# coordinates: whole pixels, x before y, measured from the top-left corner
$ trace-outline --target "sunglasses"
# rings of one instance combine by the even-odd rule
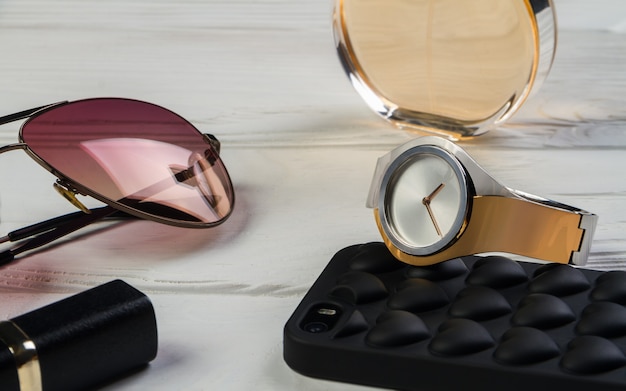
[[[16,247],[0,253],[0,264],[9,263],[18,254],[37,248],[105,217],[136,217],[180,227],[199,228],[213,227],[225,221],[232,212],[235,199],[230,177],[219,155],[220,143],[214,136],[202,133],[182,117],[165,108],[142,101],[119,98],[94,98],[70,102],[62,102],[27,110],[0,118],[0,125],[26,119],[20,130],[18,143],[0,147],[0,153],[20,149],[58,178],[54,188],[80,210],[17,230],[0,239],[0,243],[21,241]],[[78,199],[78,195],[91,196],[107,205],[89,209]]]

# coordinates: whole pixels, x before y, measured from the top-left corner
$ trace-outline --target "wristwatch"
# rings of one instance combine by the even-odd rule
[[[429,136],[418,138],[398,147],[379,159],[367,200],[367,206],[374,209],[375,219],[384,242],[394,256],[405,263],[420,266],[429,265],[462,256],[490,252],[504,252],[557,263],[580,265],[586,264],[597,220],[597,215],[564,204],[509,188],[496,181],[461,148],[447,139]]]

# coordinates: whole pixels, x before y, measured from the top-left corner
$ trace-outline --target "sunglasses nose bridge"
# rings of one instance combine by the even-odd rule
[[[91,210],[88,208],[81,202],[76,198],[77,191],[73,190],[73,188],[59,180],[53,184],[54,188],[59,194],[73,205],[86,214],[90,214]]]

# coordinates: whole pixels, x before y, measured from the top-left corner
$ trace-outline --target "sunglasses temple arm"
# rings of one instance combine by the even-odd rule
[[[79,211],[53,218],[25,227],[13,231],[9,233],[4,237],[0,238],[0,243],[11,242],[17,241],[52,230],[62,224],[78,219],[86,213],[80,211]],[[131,216],[121,211],[116,211],[108,217],[118,217],[122,218]],[[104,208],[111,208],[108,206],[92,209],[89,211],[92,213]]]
[[[59,102],[51,104],[30,109],[26,110],[0,117],[0,125],[6,124],[12,122],[28,118],[35,113],[41,110],[51,107],[67,103],[67,101],[62,101],[64,102]]]
[[[73,220],[84,214],[82,211],[78,211],[54,218],[25,227],[13,231],[9,233],[3,238],[1,238],[0,242],[15,242],[53,229],[60,225]]]
[[[15,248],[0,252],[0,266],[12,262],[15,256],[26,251],[32,250],[47,244],[59,238],[69,234],[94,222],[117,212],[117,209],[109,206],[92,209],[92,213],[88,214],[81,212],[77,212],[55,218],[18,230],[23,238],[36,234],[35,230],[43,233],[34,237]],[[25,234],[26,230],[29,230],[29,234]],[[16,230],[8,235],[10,237]]]

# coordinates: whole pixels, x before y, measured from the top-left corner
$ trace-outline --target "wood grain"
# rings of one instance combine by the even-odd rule
[[[187,230],[139,221],[116,224],[99,224],[0,270],[1,316],[8,318],[114,278],[122,278],[150,295],[157,310],[161,344],[158,357],[148,369],[104,389],[119,390],[226,390],[340,390],[360,388],[305,378],[289,370],[281,358],[282,326],[332,255],[344,246],[379,239],[371,212],[364,205],[376,158],[416,134],[394,128],[371,113],[349,84],[335,56],[330,27],[330,2],[274,0],[184,1],[0,0],[0,112],[9,113],[56,101],[97,96],[122,96],[148,100],[170,108],[222,139],[223,156],[235,184],[237,203],[233,217],[220,227],[207,230]],[[593,211],[600,216],[589,266],[604,269],[626,269],[626,88],[626,4],[621,0],[563,0],[557,4],[560,27],[556,61],[543,87],[506,126],[463,144],[479,163],[506,185]],[[20,151],[0,155],[0,229],[4,232],[72,210],[71,206],[52,192],[54,178]],[[0,142],[6,144],[17,141],[18,123],[0,126]]]

